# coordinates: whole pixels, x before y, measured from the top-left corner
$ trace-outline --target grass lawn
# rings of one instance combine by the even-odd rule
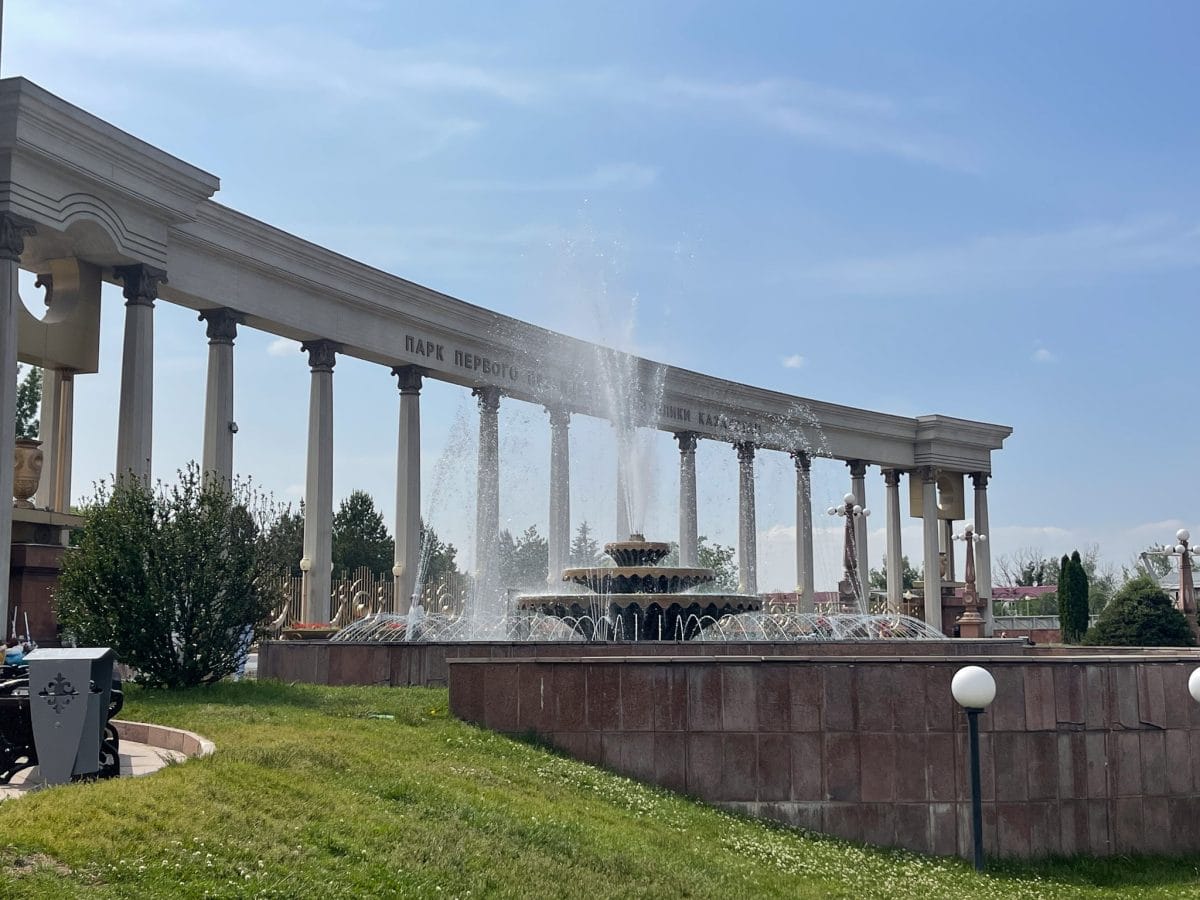
[[[981,878],[960,861],[873,850],[743,819],[448,718],[445,690],[287,686],[276,683],[243,683],[175,693],[129,689],[123,717],[189,728],[217,742],[216,756],[169,767],[149,777],[59,787],[0,805],[0,897],[480,897],[915,897],[1135,897],[1200,896],[1199,861],[1128,860],[997,867]]]

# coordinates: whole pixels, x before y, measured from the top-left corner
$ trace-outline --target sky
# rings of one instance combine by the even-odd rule
[[[1185,526],[1200,534],[1197,277],[1200,273],[1200,117],[1195,114],[1200,8],[1188,2],[665,3],[256,2],[8,0],[0,66],[221,178],[219,202],[382,269],[520,319],[706,373],[807,397],[904,415],[942,414],[1010,425],[1015,433],[994,457],[989,499],[993,556],[1031,548],[1052,557],[1094,545],[1115,568]],[[244,328],[237,341],[237,469],[287,502],[302,496],[309,371],[295,344]],[[342,357],[335,374],[335,496],[368,489],[391,523],[395,474],[397,391],[385,368]],[[425,517],[471,561],[475,412],[465,389],[429,381],[422,395]],[[207,342],[194,314],[161,301],[156,308],[155,475],[165,477],[200,454]],[[74,494],[79,499],[113,469],[123,307],[117,291],[105,289],[100,374],[78,378]],[[501,411],[501,522],[515,532],[547,522],[548,426],[542,410],[510,400]],[[794,469],[782,454],[761,453],[757,485],[760,589],[794,587]],[[577,418],[572,425],[572,522],[587,518],[605,539],[615,526],[613,436],[602,422]],[[721,543],[736,544],[737,461],[727,444],[700,443],[700,531]],[[830,588],[840,575],[839,529],[821,511],[848,489],[845,466],[820,460],[814,468],[818,588]],[[645,504],[648,537],[676,537],[677,453],[665,432],[652,440],[654,488]],[[871,560],[883,555],[883,480],[876,469],[868,477]],[[905,519],[905,553],[920,559],[919,521]],[[39,298],[26,278],[22,298],[36,310]]]

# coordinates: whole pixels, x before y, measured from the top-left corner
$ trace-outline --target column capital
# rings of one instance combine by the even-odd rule
[[[143,305],[152,307],[157,296],[160,284],[168,283],[165,270],[142,264],[116,266],[113,270],[114,277],[122,282],[126,306]]]
[[[427,374],[425,370],[419,367],[410,365],[392,367],[391,374],[398,378],[398,388],[401,395],[418,395],[423,385],[423,379]]]
[[[301,342],[301,351],[308,353],[309,357],[308,361],[312,372],[332,372],[336,362],[336,355],[342,347],[335,342],[324,339]]]
[[[811,468],[812,458],[808,451],[800,449],[796,449],[789,452],[798,471],[802,471],[806,474],[810,472]]]
[[[741,441],[734,444],[737,454],[740,463],[744,464],[753,463],[755,452],[755,444],[749,441]]]
[[[4,211],[0,216],[0,259],[10,261],[18,261],[24,249],[24,242],[26,235],[30,236],[36,233],[36,228],[31,220]]]
[[[901,470],[892,468],[882,469],[882,473],[885,482],[885,486],[890,488],[899,486],[901,475],[905,473]]]
[[[237,326],[244,321],[244,316],[236,311],[225,308],[215,308],[201,311],[198,316],[198,320],[206,322],[206,334],[210,344],[233,344],[237,334]]]
[[[989,472],[974,472],[970,474],[975,490],[986,490],[989,481],[991,476]]]
[[[499,408],[501,396],[501,392],[499,388],[492,386],[476,387],[472,391],[472,395],[477,398],[481,413],[496,414]]]
[[[865,477],[868,464],[862,460],[852,459],[854,460],[847,460],[845,463],[850,470],[852,477],[860,478]]]
[[[689,431],[674,432],[674,437],[678,443],[680,453],[694,453],[696,449],[698,438],[697,433]]]
[[[563,406],[553,405],[546,405],[544,408],[548,414],[550,424],[552,429],[564,429],[568,427],[572,413],[571,410]]]

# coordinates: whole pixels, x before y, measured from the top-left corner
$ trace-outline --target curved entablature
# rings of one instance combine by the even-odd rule
[[[389,274],[316,245],[212,201],[219,179],[127,134],[21,78],[0,80],[0,207],[34,220],[40,232],[28,242],[22,264],[35,270],[41,260],[74,256],[103,268],[110,281],[114,265],[142,263],[168,271],[169,279],[159,293],[164,299],[200,310],[222,307],[237,311],[249,326],[299,340],[332,340],[344,353],[389,367],[416,365],[431,377],[475,388],[494,386],[513,398],[607,418],[588,382],[612,365],[654,387],[646,409],[633,411],[633,423],[728,442],[748,441],[764,448],[867,462],[904,470],[926,465],[961,471],[990,471],[990,454],[1012,432],[1008,427],[939,416],[910,418],[801,398],[634,357],[505,316]]]

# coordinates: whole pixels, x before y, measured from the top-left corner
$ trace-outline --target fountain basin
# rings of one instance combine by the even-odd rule
[[[560,619],[568,623],[586,640],[604,639],[622,641],[681,641],[694,639],[705,628],[729,616],[762,610],[758,596],[731,594],[699,594],[668,596],[643,593],[615,593],[599,596],[572,594],[550,595],[526,595],[519,598],[520,609]]]
[[[681,593],[715,580],[714,570],[701,568],[663,567],[655,565],[574,568],[563,570],[562,580],[585,586],[594,593],[605,595],[616,594],[666,594]]]

